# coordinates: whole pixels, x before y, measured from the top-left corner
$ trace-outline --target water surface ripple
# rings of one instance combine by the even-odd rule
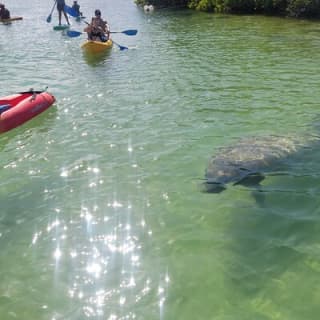
[[[0,319],[111,319],[244,319],[318,319],[320,291],[319,230],[319,144],[309,142],[320,134],[318,106],[320,102],[318,64],[320,57],[319,22],[269,17],[214,15],[189,11],[157,11],[148,16],[130,0],[81,0],[81,9],[89,19],[94,9],[99,8],[106,14],[113,31],[138,28],[137,36],[113,35],[115,41],[130,48],[120,52],[116,46],[107,54],[96,60],[84,55],[79,48],[85,37],[72,38],[51,29],[58,19],[55,10],[50,25],[45,21],[54,3],[11,0],[10,7],[12,15],[23,15],[24,19],[8,26],[0,25],[0,96],[30,88],[41,89],[47,86],[57,99],[55,107],[23,126],[0,136],[1,170],[0,195]],[[266,177],[259,192],[243,186],[231,186],[221,194],[204,194],[200,189],[208,159],[223,146],[235,143],[241,137],[271,135],[299,136],[303,149],[287,159],[287,167]],[[85,25],[72,21],[72,29],[81,31]]]

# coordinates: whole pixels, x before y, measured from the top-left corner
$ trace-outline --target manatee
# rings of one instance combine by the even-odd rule
[[[234,145],[221,148],[209,161],[205,174],[204,192],[219,193],[226,189],[227,184],[251,186],[259,186],[259,184],[265,177],[265,173],[275,172],[281,170],[291,156],[302,152],[306,145],[307,140],[316,140],[308,138],[269,136],[265,137],[249,137],[241,139]]]

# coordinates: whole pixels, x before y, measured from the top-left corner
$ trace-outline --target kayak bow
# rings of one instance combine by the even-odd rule
[[[103,52],[104,51],[111,48],[113,44],[113,42],[110,38],[108,41],[104,42],[98,41],[94,41],[88,40],[81,45],[82,49],[91,54]]]
[[[0,22],[7,24],[7,23],[11,23],[13,21],[21,20],[24,18],[22,17],[12,17],[8,19],[0,19]]]
[[[31,91],[18,93],[4,97],[0,97],[0,133],[8,131],[19,126],[48,109],[55,101],[55,97],[49,93],[44,91],[37,91],[29,90]]]

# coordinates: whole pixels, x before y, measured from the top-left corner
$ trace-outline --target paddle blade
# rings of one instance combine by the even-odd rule
[[[112,33],[121,33],[131,36],[136,35],[138,31],[134,29],[130,29],[132,30],[126,30],[119,32],[109,32]]]
[[[137,34],[138,31],[134,29],[130,30],[125,30],[121,32],[129,36],[133,36]]]
[[[46,22],[47,20],[47,23],[50,23],[52,18],[52,17],[51,13],[47,18]]]
[[[119,47],[120,51],[127,50],[128,48],[119,44],[112,40],[114,44],[115,44]]]
[[[81,35],[83,33],[81,32],[80,32],[72,30],[67,30],[67,35],[70,37],[77,37]]]
[[[57,3],[57,0],[55,0],[54,4],[50,13],[49,16],[48,16],[46,21],[49,23],[51,22],[52,14]]]
[[[64,11],[68,14],[73,17],[79,17],[79,15],[73,8],[66,5],[64,7]]]

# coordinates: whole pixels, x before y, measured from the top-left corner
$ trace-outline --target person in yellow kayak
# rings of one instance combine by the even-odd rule
[[[88,33],[88,38],[89,40],[105,42],[109,40],[110,34],[110,29],[108,23],[101,18],[101,11],[98,9],[95,10],[95,16],[92,18],[91,23],[83,30]]]
[[[0,19],[10,19],[10,11],[6,8],[4,4],[0,3]]]
[[[65,18],[68,25],[70,25],[68,17],[64,9],[64,8],[66,4],[65,5],[65,0],[57,0],[57,7],[59,18],[59,27],[61,24],[61,17],[63,12]]]

